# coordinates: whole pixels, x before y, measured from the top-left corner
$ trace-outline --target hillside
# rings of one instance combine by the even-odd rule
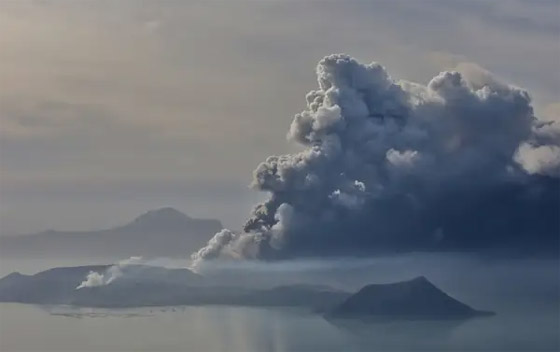
[[[323,309],[339,303],[348,297],[349,293],[325,287],[306,285],[291,285],[265,289],[251,289],[234,286],[224,286],[217,282],[194,273],[184,268],[170,269],[141,265],[132,265],[121,268],[123,275],[107,285],[76,289],[90,271],[104,273],[110,266],[87,266],[54,268],[32,275],[23,275],[15,272],[0,279],[0,302],[11,302],[41,304],[59,304],[95,307],[124,307],[214,304],[252,306],[287,306],[307,308],[314,310]]]
[[[373,318],[420,319],[460,319],[483,315],[488,315],[493,313],[476,310],[446,294],[422,276],[411,280],[388,284],[374,284],[366,286],[334,308],[327,314],[331,318]]]
[[[192,218],[172,208],[162,208],[144,213],[126,225],[113,228],[95,231],[56,231],[52,230],[34,234],[0,237],[0,256],[7,258],[17,258],[30,256],[34,258],[57,257],[115,257],[124,258],[132,256],[154,256],[163,257],[184,256],[203,246],[222,226],[218,220]]]

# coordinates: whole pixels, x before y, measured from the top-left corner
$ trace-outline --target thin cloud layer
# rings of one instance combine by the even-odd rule
[[[204,248],[192,255],[195,267],[204,260],[221,257],[270,259],[300,256],[364,254],[389,250],[477,249],[511,247],[545,247],[558,244],[560,139],[550,137],[550,133],[541,133],[544,123],[535,117],[529,94],[522,89],[501,82],[490,73],[471,69],[465,74],[454,72],[441,72],[425,86],[392,78],[382,65],[375,63],[365,65],[346,55],[330,55],[320,61],[316,70],[319,88],[308,93],[306,109],[294,117],[287,137],[305,148],[299,153],[269,157],[254,170],[253,188],[270,193],[268,200],[256,206],[241,234],[223,230]],[[546,127],[548,132],[557,121],[549,121]]]

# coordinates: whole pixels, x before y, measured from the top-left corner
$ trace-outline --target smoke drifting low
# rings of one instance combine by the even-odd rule
[[[492,248],[558,249],[560,198],[560,120],[543,122],[534,116],[529,94],[522,89],[503,83],[481,68],[465,74],[457,72],[442,72],[431,80],[427,86],[391,78],[384,67],[376,63],[364,65],[345,55],[330,55],[321,60],[316,69],[319,87],[306,95],[307,108],[293,118],[287,138],[305,147],[300,153],[269,157],[254,170],[253,188],[270,193],[269,199],[255,207],[241,234],[224,229],[192,257],[194,268],[206,259],[223,258],[274,259],[307,256],[342,255],[362,255],[388,251],[427,250],[472,250]]]
[[[123,276],[123,269],[131,265],[138,265],[144,262],[141,257],[131,257],[107,268],[103,273],[92,271],[89,272],[84,281],[80,283],[81,284],[75,288],[77,289],[95,287],[108,285]]]
[[[101,272],[97,272],[93,271],[89,272],[85,279],[75,288],[78,289],[105,286],[110,284],[118,280],[133,279],[138,282],[154,280],[155,279],[160,282],[164,281],[166,277],[162,277],[160,269],[164,270],[185,269],[189,263],[181,260],[165,258],[145,259],[138,256],[133,256],[128,259],[120,261],[116,264],[110,266],[105,270]]]

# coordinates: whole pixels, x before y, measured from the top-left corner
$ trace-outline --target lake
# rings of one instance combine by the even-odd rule
[[[537,312],[501,313],[493,317],[475,319],[460,323],[453,322],[437,323],[422,322],[361,324],[339,323],[334,324],[315,314],[292,310],[216,306],[194,307],[166,307],[113,310],[52,306],[48,307],[29,305],[2,303],[0,307],[0,352],[31,351],[197,351],[203,352],[322,351],[452,350],[515,351],[558,350],[560,344],[558,334],[558,311],[550,310]]]
[[[206,306],[202,307],[149,308],[117,310],[53,307],[0,303],[0,352],[30,351],[192,351],[196,352],[333,351],[410,351],[419,350],[538,351],[560,351],[560,289],[559,284],[560,264],[558,259],[493,260],[454,255],[412,255],[377,258],[354,262],[334,261],[320,264],[305,262],[286,263],[279,266],[261,264],[250,272],[243,271],[232,279],[237,285],[248,285],[255,282],[281,284],[295,282],[327,284],[353,292],[368,283],[392,282],[423,275],[451,296],[476,308],[495,311],[497,316],[470,320],[462,323],[397,323],[368,325],[331,323],[317,315],[296,310]],[[25,258],[10,261],[0,257],[0,271],[4,275],[14,270],[30,274],[55,266],[113,262],[108,258],[82,258],[78,260],[53,259],[49,261]]]

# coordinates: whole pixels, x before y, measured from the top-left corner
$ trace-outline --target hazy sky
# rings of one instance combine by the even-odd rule
[[[451,68],[468,69],[467,63],[476,63],[504,79],[530,91],[539,115],[560,115],[560,3],[556,1],[385,1],[312,1],[200,1],[38,1],[0,1],[0,234],[48,229],[93,229],[122,223],[146,210],[171,205],[194,216],[218,218],[231,227],[240,228],[253,204],[263,196],[247,189],[253,168],[267,156],[296,150],[284,140],[293,116],[305,106],[305,93],[316,87],[314,67],[325,54],[345,52],[364,62],[379,61],[396,77],[424,83],[440,71]]]

